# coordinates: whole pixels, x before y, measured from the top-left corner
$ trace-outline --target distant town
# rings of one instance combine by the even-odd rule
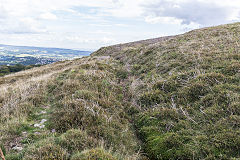
[[[58,61],[75,59],[76,58],[80,58],[84,56],[87,56],[91,54],[91,51],[83,51],[67,49],[55,48],[51,48],[33,47],[21,46],[1,45],[0,43],[0,65],[13,65],[17,64],[28,65],[40,65],[49,64]]]

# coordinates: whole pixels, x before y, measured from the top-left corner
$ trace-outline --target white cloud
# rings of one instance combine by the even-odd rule
[[[222,0],[151,0],[136,0],[132,1],[126,0],[90,0],[86,1],[80,0],[9,0],[0,0],[0,20],[8,17],[15,18],[15,22],[22,18],[29,17],[33,19],[39,18],[49,20],[56,20],[57,16],[52,12],[59,11],[66,11],[76,13],[83,18],[89,19],[109,17],[137,18],[141,18],[146,20],[146,22],[153,23],[178,23],[181,21],[182,24],[189,24],[192,22],[200,24],[211,24],[220,23],[226,21],[239,20],[240,2],[239,0],[228,0],[230,1]],[[74,10],[74,7],[84,7],[95,7],[94,11],[94,15],[85,13],[78,11]]]
[[[136,0],[132,1],[128,0],[118,0],[113,4],[111,8],[105,8],[103,12],[104,12],[108,15],[110,15],[116,17],[128,17],[126,18],[140,17],[142,13],[143,9],[142,11],[141,4],[145,1],[143,0]]]
[[[208,25],[213,25],[225,23],[230,23],[228,22],[239,20],[240,2],[235,0],[231,0],[227,1],[223,0],[207,0],[209,1],[203,0],[152,0],[152,1],[143,5],[144,10],[144,15],[152,19],[147,18],[146,21],[149,22],[155,21],[159,21],[164,20],[161,22],[168,23],[173,20],[176,22],[181,22],[181,24],[189,24],[193,23],[205,26]]]
[[[0,0],[0,28],[5,30],[9,27],[12,29],[8,29],[8,33],[12,32],[13,33],[23,33],[19,30],[23,30],[23,32],[30,33],[39,31],[41,30],[32,23],[36,23],[40,24],[46,28],[46,24],[44,24],[40,19],[47,20],[57,20],[57,15],[53,12],[62,11],[76,13],[76,11],[71,8],[78,7],[95,7],[99,8],[99,13],[112,7],[114,3],[112,0],[100,0],[96,1],[90,0],[86,1],[80,0]],[[78,15],[85,19],[93,19],[100,18],[96,15],[89,15],[85,13],[78,13]],[[29,20],[25,20],[26,18],[36,22],[29,23]],[[19,27],[11,27],[14,25]],[[26,30],[29,29],[29,31]]]
[[[7,18],[0,22],[0,32],[6,34],[33,34],[40,33],[44,33],[48,32],[46,30],[39,22],[34,19],[27,17],[25,18],[20,18],[16,21],[15,19],[11,18]]]
[[[41,20],[42,19],[51,20],[56,20],[57,18],[57,16],[49,12],[47,12],[40,15]]]
[[[181,24],[182,22],[181,20],[174,17],[163,17],[151,16],[147,16],[146,18],[145,16],[145,21],[152,24],[162,23],[169,24]]]

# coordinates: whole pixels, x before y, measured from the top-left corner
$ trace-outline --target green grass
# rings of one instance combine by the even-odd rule
[[[239,148],[239,116],[240,107],[238,103],[240,99],[239,84],[240,72],[239,63],[239,39],[240,23],[231,24],[195,30],[182,35],[176,36],[152,45],[136,46],[133,44],[131,49],[123,45],[121,51],[115,46],[103,49],[111,51],[110,56],[119,59],[130,71],[132,76],[141,80],[135,87],[135,95],[132,101],[137,102],[136,107],[140,107],[142,111],[135,115],[135,122],[139,137],[143,142],[143,151],[147,153],[150,159],[228,159],[240,157]],[[93,55],[103,56],[109,55],[107,51],[100,50]]]
[[[78,152],[83,158],[86,152],[91,151],[86,157],[90,156],[89,154],[96,151],[90,149],[99,148],[106,150],[110,150],[118,159],[135,158],[140,147],[131,122],[131,118],[127,111],[131,108],[130,103],[123,103],[123,88],[120,84],[124,78],[125,73],[118,63],[112,60],[100,61],[96,61],[93,57],[86,60],[82,59],[78,60],[80,64],[71,67],[60,72],[46,80],[41,81],[42,85],[37,88],[30,86],[26,90],[33,89],[37,94],[25,95],[23,102],[21,99],[22,95],[15,97],[19,106],[14,107],[12,111],[6,110],[9,122],[5,122],[2,116],[1,119],[4,124],[3,128],[9,133],[3,136],[2,140],[5,144],[7,151],[7,157],[18,157],[18,159],[69,159]],[[10,145],[16,138],[20,139],[16,143],[24,149],[15,153]],[[45,128],[34,127],[34,124],[40,123],[44,119],[48,120],[44,124]],[[11,95],[22,90],[16,86],[17,90],[7,93]],[[2,104],[6,104],[5,99]],[[98,154],[103,154],[101,150]],[[88,60],[87,64],[83,63]],[[20,107],[24,104],[24,108]],[[20,116],[16,119],[16,115]],[[16,124],[13,126],[9,124]]]
[[[240,159],[240,93],[240,58],[239,49],[240,23],[220,26],[200,29],[176,36],[112,46],[102,48],[88,57],[71,61],[60,62],[7,76],[0,78],[0,107],[2,111],[0,115],[0,140],[5,153],[8,159],[107,159],[111,160],[134,159],[144,160],[151,159],[165,160],[170,159]],[[42,119],[46,119],[45,128],[35,128],[34,124],[39,123]],[[14,143],[24,148],[20,151],[15,151],[11,148]]]

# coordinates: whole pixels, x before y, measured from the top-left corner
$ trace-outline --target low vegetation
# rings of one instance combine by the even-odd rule
[[[130,122],[131,118],[127,111],[131,109],[131,104],[124,101],[124,88],[120,85],[121,81],[121,76],[114,73],[121,73],[120,69],[116,62],[110,59],[102,60],[90,57],[77,60],[73,62],[67,61],[60,65],[65,69],[57,70],[55,74],[42,73],[43,79],[33,79],[29,81],[28,86],[25,81],[21,83],[24,88],[17,82],[11,87],[6,86],[4,90],[5,94],[2,98],[1,107],[3,111],[1,114],[1,132],[2,141],[7,154],[6,159],[75,159],[78,157],[83,157],[80,159],[97,159],[101,158],[116,159],[137,159],[140,147],[139,142],[135,134],[134,129]],[[16,104],[8,104],[14,100]],[[45,66],[41,68],[42,72],[47,66]],[[10,95],[12,99],[6,99]],[[52,65],[59,65],[60,62]],[[68,63],[73,63],[69,66],[68,67]]]
[[[137,159],[141,160],[154,159],[164,160],[173,159],[240,159],[240,86],[240,66],[239,43],[240,23],[226,25],[196,30],[181,35],[106,47],[100,49],[89,57],[56,63],[5,76],[0,79],[0,124],[0,145],[7,159],[46,159],[86,160],[90,159],[97,160],[118,160]]]
[[[143,151],[147,154],[150,159],[231,159],[240,158],[240,135],[239,129],[240,119],[240,107],[239,103],[240,97],[239,86],[240,70],[239,43],[240,23],[233,24],[201,29],[192,31],[185,34],[167,38],[161,41],[147,45],[135,44],[124,46],[123,44],[120,51],[118,46],[112,46],[101,49],[93,55],[103,56],[110,55],[124,64],[127,69],[131,72],[131,76],[136,80],[132,82],[136,88],[134,97],[135,106],[141,109],[139,113],[135,114],[134,123],[137,129],[138,137],[143,143]]]

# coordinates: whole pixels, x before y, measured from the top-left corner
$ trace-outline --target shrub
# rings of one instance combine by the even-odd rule
[[[157,90],[152,90],[154,91],[147,92],[142,95],[139,100],[139,103],[143,106],[150,106],[162,103],[165,103],[165,97],[163,91]]]
[[[110,153],[100,148],[94,148],[96,149],[87,150],[80,153],[76,153],[76,154],[72,156],[71,160],[117,160],[117,158],[116,158]]]
[[[200,81],[192,83],[191,84],[185,87],[184,87],[182,91],[180,91],[180,96],[182,99],[186,99],[189,102],[194,102],[198,100],[200,100],[200,98],[204,96],[211,91],[208,85]]]
[[[116,76],[121,79],[126,79],[127,78],[129,74],[126,70],[122,69],[120,69],[116,71]]]
[[[222,71],[223,73],[227,75],[232,76],[238,73],[240,73],[240,64],[238,63],[233,63],[233,64],[226,66]]]
[[[146,153],[147,151],[149,156],[150,154],[151,159],[176,159],[183,159],[181,160],[193,159],[194,155],[194,151],[193,148],[187,146],[192,140],[193,139],[189,136],[184,135],[180,135],[176,133],[166,133],[161,135],[149,137],[149,138],[146,144]]]
[[[35,143],[27,148],[24,154],[24,155],[23,159],[28,160],[40,160],[38,159],[45,160],[55,159],[62,160],[66,160],[68,159],[68,155],[67,151],[60,146],[56,144],[53,138],[48,138],[41,141]]]
[[[98,98],[98,94],[88,90],[78,90],[74,93],[74,97],[80,99],[92,100],[96,100]]]
[[[61,136],[57,138],[57,143],[64,148],[67,148],[69,152],[83,151],[83,150],[91,148],[96,147],[97,143],[97,140],[93,138],[88,136],[86,132],[79,129],[73,129],[69,130],[65,133],[61,135]]]
[[[166,80],[168,81],[160,81],[154,84],[153,88],[156,89],[158,89],[164,91],[166,93],[170,93],[175,91],[179,88],[177,87],[181,87],[178,85],[180,84],[175,81],[171,80]]]
[[[218,84],[220,84],[226,82],[226,78],[223,74],[219,73],[217,73],[213,72],[213,73],[202,74],[195,79],[199,79],[197,80],[202,81],[207,84],[211,86]]]
[[[79,128],[83,126],[89,126],[89,127],[97,123],[98,124],[100,125],[102,123],[99,120],[98,116],[95,116],[95,113],[93,109],[91,112],[91,109],[87,108],[87,104],[83,101],[79,101],[69,100],[67,101],[58,103],[57,106],[58,109],[54,112],[50,118],[51,125],[50,123],[49,128],[53,128],[57,130],[59,132],[65,132],[69,129],[75,128]]]

